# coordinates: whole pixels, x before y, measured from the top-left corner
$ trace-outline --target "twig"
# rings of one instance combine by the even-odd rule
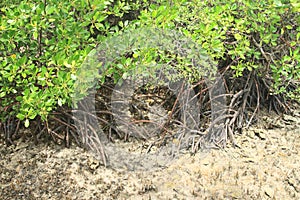
[[[255,109],[248,122],[246,126],[247,129],[250,125],[255,115],[259,108],[260,104],[260,95],[259,95],[260,93],[258,85],[256,80],[255,79],[255,83],[257,94],[257,104]]]

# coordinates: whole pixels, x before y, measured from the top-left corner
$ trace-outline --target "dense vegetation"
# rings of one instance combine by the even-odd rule
[[[289,109],[287,101],[292,99],[299,100],[300,62],[300,27],[300,4],[295,0],[274,0],[256,1],[246,0],[210,1],[186,0],[170,1],[158,0],[154,1],[136,0],[45,0],[41,1],[29,0],[20,1],[16,0],[5,0],[0,3],[0,128],[8,144],[12,143],[13,138],[18,136],[17,132],[20,127],[30,127],[34,121],[45,125],[46,129],[42,129],[37,132],[50,131],[49,125],[50,116],[64,109],[71,107],[76,73],[89,52],[108,38],[119,35],[128,30],[134,31],[144,27],[175,30],[182,33],[204,49],[213,60],[225,79],[227,91],[233,98],[235,94],[241,95],[241,100],[237,102],[232,102],[232,109],[239,110],[238,114],[230,116],[230,126],[241,127],[245,122],[245,110],[249,109],[255,114],[261,105],[281,112]],[[156,49],[148,49],[134,52],[134,56],[125,55],[108,67],[105,76],[112,77],[116,81],[126,73],[130,73],[130,66],[135,65],[137,55],[143,57],[144,62],[169,62],[173,52],[162,52]],[[182,67],[180,71],[184,74],[193,73],[190,67]],[[184,62],[177,64],[184,66]]]

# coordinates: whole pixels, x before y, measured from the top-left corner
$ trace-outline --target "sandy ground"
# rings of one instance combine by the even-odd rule
[[[133,171],[105,168],[87,152],[79,147],[73,146],[67,148],[48,142],[42,142],[36,145],[30,142],[17,141],[17,146],[6,147],[1,140],[0,147],[0,199],[76,199],[80,200],[89,199],[300,199],[300,116],[299,112],[292,116],[285,115],[281,118],[274,117],[270,118],[266,116],[261,117],[258,124],[244,131],[242,135],[236,135],[236,142],[242,148],[234,148],[229,145],[223,150],[212,150],[208,152],[199,152],[195,156],[184,155],[166,168],[147,171]]]

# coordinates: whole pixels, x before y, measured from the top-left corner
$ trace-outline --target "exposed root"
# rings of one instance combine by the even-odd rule
[[[112,112],[111,97],[115,85],[110,82],[105,84],[97,91],[96,98],[90,97],[78,104],[80,108],[72,110],[62,106],[49,116],[48,121],[42,122],[39,118],[30,125],[32,131],[31,135],[37,144],[40,137],[46,133],[57,144],[65,144],[68,148],[72,141],[91,150],[101,160],[103,165],[109,165],[109,156],[106,151],[106,145],[120,139],[126,142],[134,138],[142,142],[148,143],[145,153],[151,153],[153,149],[171,145],[171,152],[178,152],[184,149],[188,150],[193,154],[202,149],[224,148],[229,140],[234,147],[239,147],[234,136],[237,132],[241,133],[242,127],[248,127],[256,121],[256,115],[263,106],[278,113],[289,112],[291,108],[281,95],[272,95],[270,91],[271,83],[267,77],[261,78],[253,71],[242,77],[234,80],[237,84],[224,81],[225,93],[215,93],[212,99],[210,95],[213,86],[208,87],[204,81],[200,81],[191,87],[197,92],[191,97],[191,91],[185,91],[183,85],[175,97],[165,88],[144,89],[140,91],[136,90],[130,102],[130,109],[117,112]],[[19,120],[9,116],[6,121],[0,123],[0,129],[7,145],[12,145],[14,140],[23,136],[19,134],[19,130],[24,128]],[[195,100],[200,112],[198,117],[189,112],[180,112],[187,108],[193,110],[193,107],[187,107]],[[164,108],[157,116],[150,108],[154,105]],[[218,105],[212,110],[211,103],[217,103],[221,99],[225,99],[226,105]],[[95,101],[96,111],[91,112],[90,101]],[[120,100],[119,104],[125,103]],[[162,121],[156,120],[161,117]]]

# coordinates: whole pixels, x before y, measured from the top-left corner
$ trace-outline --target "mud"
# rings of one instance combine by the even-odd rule
[[[0,199],[114,199],[300,199],[300,115],[298,110],[294,115],[285,115],[281,117],[274,115],[263,114],[259,119],[257,124],[248,129],[244,129],[242,134],[236,134],[235,138],[239,148],[234,148],[229,144],[224,150],[212,150],[208,152],[199,152],[193,156],[187,154],[182,156],[168,167],[145,171],[130,171],[123,169],[112,169],[101,166],[97,160],[88,152],[74,145],[68,148],[48,142],[40,142],[37,146],[29,141],[24,142],[19,139],[16,146],[6,147],[2,140],[0,144]]]

